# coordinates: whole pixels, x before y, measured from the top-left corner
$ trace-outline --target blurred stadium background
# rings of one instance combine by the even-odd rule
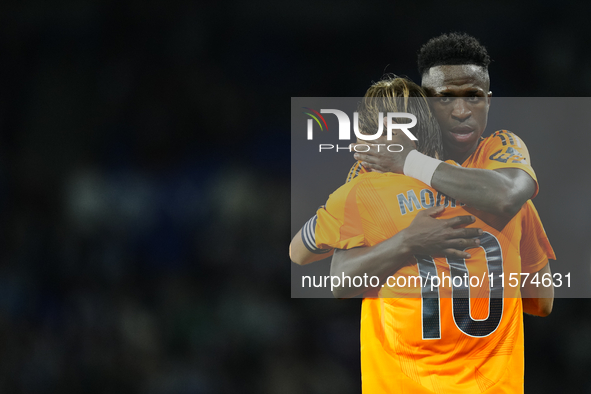
[[[449,30],[465,30],[483,41],[494,61],[490,68],[495,96],[586,96],[591,92],[590,5],[548,2],[490,4],[461,1],[454,3],[350,1],[252,2],[59,1],[50,3],[37,0],[3,4],[0,14],[0,231],[0,393],[320,393],[359,393],[359,300],[292,300],[289,295],[290,208],[288,103],[291,96],[358,96],[385,71],[405,74],[418,81],[415,51],[430,37]],[[591,393],[591,300],[556,300],[553,314],[545,319],[526,318],[526,393]],[[588,167],[589,130],[560,130],[561,136],[580,136],[570,151],[559,151],[548,161],[536,155],[536,143],[525,137],[533,157],[550,169],[539,172],[541,192],[536,203],[560,260],[583,254],[590,263],[591,210],[587,201],[591,190]],[[553,201],[543,200],[546,189],[573,185],[564,201],[573,216],[552,214]],[[569,254],[563,240],[575,238],[582,250]],[[567,160],[575,160],[575,172],[562,171]]]

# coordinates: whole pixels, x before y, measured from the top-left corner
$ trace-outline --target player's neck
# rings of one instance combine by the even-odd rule
[[[478,145],[476,145],[470,149],[466,151],[459,152],[446,149],[445,152],[445,156],[446,160],[453,160],[459,164],[462,165],[475,151]]]
[[[444,146],[445,160],[453,160],[461,165],[474,153],[479,145],[483,140],[482,136],[475,145],[467,150],[458,150],[453,148],[449,148]]]

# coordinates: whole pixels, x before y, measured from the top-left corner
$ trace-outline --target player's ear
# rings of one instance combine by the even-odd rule
[[[487,95],[488,105],[490,106],[492,99],[492,91],[489,91]]]

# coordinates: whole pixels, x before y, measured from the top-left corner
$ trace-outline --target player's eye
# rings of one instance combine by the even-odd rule
[[[484,97],[474,94],[474,95],[467,97],[467,101],[473,103],[478,103],[482,101],[483,101]]]
[[[451,97],[445,96],[441,96],[437,98],[438,102],[443,103],[447,103],[451,102]]]

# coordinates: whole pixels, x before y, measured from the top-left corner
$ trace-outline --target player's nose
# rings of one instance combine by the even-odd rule
[[[463,121],[467,119],[471,116],[471,111],[468,105],[465,100],[461,99],[459,99],[454,101],[453,106],[452,114],[451,114],[454,119],[461,121]]]

